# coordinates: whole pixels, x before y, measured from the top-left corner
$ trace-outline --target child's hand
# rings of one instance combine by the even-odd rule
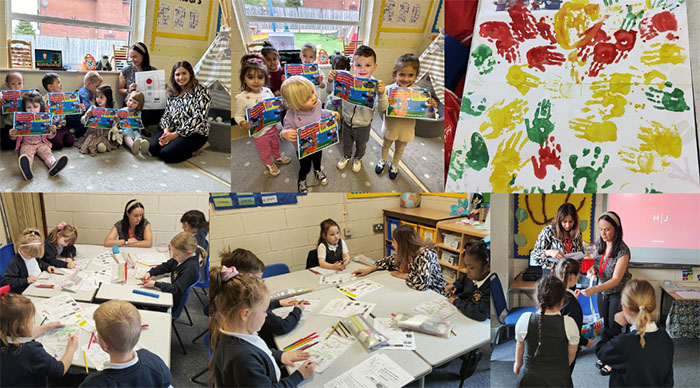
[[[149,288],[154,288],[155,286],[155,282],[154,280],[150,280],[148,281],[144,281],[140,284],[143,286]]]
[[[354,271],[352,274],[353,275],[359,277],[365,276],[371,272],[370,268],[365,268],[367,269],[362,269]]]
[[[382,80],[378,80],[378,94],[384,94],[385,92],[386,85],[385,84]]]
[[[274,95],[275,97],[279,97],[281,95],[280,91],[276,91],[275,93],[274,91]]]
[[[91,117],[93,114],[91,110],[88,110],[85,114],[86,117]]]
[[[48,268],[48,272],[51,274],[55,273],[56,272],[56,268],[53,266],[49,266]]]
[[[290,129],[281,131],[281,137],[289,141],[297,142],[297,131],[295,130],[288,130]]]
[[[67,264],[67,268],[70,269],[74,269],[76,265],[75,262],[68,262]]]
[[[448,284],[445,289],[450,295],[454,295],[456,291],[456,287],[453,285]]]
[[[49,128],[51,133],[54,134],[56,134],[57,130],[57,127],[55,125],[51,125]]]
[[[19,131],[15,130],[17,129],[12,128],[11,130],[10,128],[9,135],[11,136],[15,136],[19,135]]]
[[[333,115],[336,119],[338,122],[340,119],[340,113],[338,112],[333,112]]]
[[[4,99],[0,98],[0,106],[4,105],[6,101]]]
[[[33,333],[35,338],[36,337],[47,332],[53,331],[53,330],[65,327],[65,325],[58,321],[54,321],[52,322],[48,322],[36,328],[35,332]]]
[[[307,379],[313,375],[315,368],[315,363],[312,361],[307,361],[299,367],[299,371],[302,375],[304,379]]]
[[[79,103],[79,106],[81,110],[81,111],[85,111],[86,110],[85,105],[81,103],[80,105]]]
[[[324,78],[323,74],[319,73],[318,79],[319,81],[319,87],[325,89],[326,85],[325,81],[324,83]]]
[[[435,99],[433,98],[431,98],[427,101],[428,105],[429,105],[436,109],[437,109],[437,103]]]
[[[594,338],[590,338],[589,340],[588,338],[588,341],[586,345],[587,348],[589,348],[595,343],[595,339]]]
[[[150,280],[151,276],[152,275],[148,272],[146,272],[146,274],[142,277],[143,281],[145,281]]]
[[[453,304],[453,303],[457,298],[457,296],[450,296],[452,297],[448,298],[449,303]]]
[[[37,281],[37,278],[34,276],[28,276],[27,279],[28,283],[31,284]]]
[[[249,131],[252,126],[252,122],[251,122],[244,120],[238,124],[244,129],[244,130]]]
[[[72,334],[68,334],[68,340],[67,344],[66,353],[74,353],[76,350],[79,344],[79,337],[77,336],[73,336]]]
[[[136,90],[138,86],[136,83],[133,83],[129,85],[128,92],[132,92]]]
[[[628,323],[625,316],[623,311],[619,311],[619,312],[615,314],[614,319],[620,326],[626,326]]]
[[[284,306],[283,307],[295,305],[295,302],[297,302],[297,299],[294,297],[290,297],[292,298],[288,298],[280,300],[280,306]]]
[[[388,100],[388,104],[390,105],[394,105],[396,103],[396,99],[389,97]]]
[[[342,261],[338,262],[337,262],[333,264],[332,265],[334,270],[342,270],[344,269],[344,265],[343,265]]]
[[[281,359],[282,363],[286,365],[293,366],[294,362],[306,360],[308,359],[310,355],[308,352],[297,350],[293,350],[291,351],[287,351],[282,353]]]
[[[336,72],[335,70],[331,70],[328,75],[328,82],[334,82],[334,80],[336,76]]]
[[[298,308],[303,312],[305,308],[305,306],[303,302],[299,301],[299,302],[294,303],[294,307]]]

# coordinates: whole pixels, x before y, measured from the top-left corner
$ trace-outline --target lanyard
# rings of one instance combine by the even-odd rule
[[[603,274],[603,273],[606,267],[611,255],[609,253],[607,257],[605,260],[605,261],[601,267],[600,266],[599,277]],[[605,253],[601,259],[601,263],[602,261],[602,259],[605,258]]]
[[[571,253],[571,247],[572,243],[570,239],[568,238],[567,237],[564,241],[566,248],[567,254]]]

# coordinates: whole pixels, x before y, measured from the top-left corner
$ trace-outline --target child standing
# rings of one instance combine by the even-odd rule
[[[380,175],[384,170],[392,143],[394,143],[394,153],[392,161],[389,165],[389,175],[390,179],[395,179],[399,172],[398,167],[405,148],[408,142],[414,140],[416,119],[388,117],[384,117],[382,132],[383,132],[383,144],[381,154],[381,158],[377,163],[375,167],[375,172]],[[414,83],[418,75],[420,67],[419,59],[412,54],[408,53],[401,56],[396,60],[392,73],[394,83],[388,86],[387,89],[398,88],[418,88]],[[437,102],[431,97],[427,103],[430,107],[437,108]],[[388,104],[395,102],[388,98]]]
[[[10,285],[10,292],[21,294],[31,283],[36,282],[39,275],[43,270],[53,274],[56,268],[38,259],[44,256],[44,251],[43,240],[39,231],[35,229],[28,228],[23,231],[20,237],[18,251],[11,260],[2,276],[2,285]]]
[[[317,251],[319,266],[326,269],[341,270],[345,269],[350,260],[349,250],[344,240],[340,239],[340,231],[339,226],[333,219],[325,219],[320,225],[320,234],[318,242]]]
[[[489,318],[490,310],[490,282],[488,278],[490,272],[489,255],[490,257],[488,245],[482,240],[474,242],[470,241],[465,244],[465,260],[467,273],[459,278],[452,286],[447,288],[448,292],[453,295],[448,300],[455,305],[465,316],[478,321],[484,321]]]
[[[167,387],[172,386],[170,370],[158,356],[146,349],[133,350],[141,335],[141,320],[139,312],[131,303],[120,300],[110,300],[98,306],[93,315],[97,332],[97,340],[100,346],[110,357],[109,363],[105,364],[104,370],[89,374],[80,387],[115,387],[119,386],[142,387]]]
[[[58,361],[44,349],[41,343],[33,339],[47,332],[64,326],[57,322],[51,322],[34,329],[35,306],[26,296],[9,293],[0,294],[0,386],[7,387],[48,387],[48,379],[57,379],[62,377],[70,367],[76,350],[79,344],[79,337],[68,334],[66,351]]]
[[[53,123],[57,128],[57,133],[51,141],[53,150],[59,150],[65,147],[72,147],[74,143],[75,138],[69,127],[67,126],[66,115],[58,115],[54,114],[53,119]],[[42,79],[42,84],[45,90],[49,93],[58,93],[62,92],[62,83],[58,74],[56,73],[46,73]],[[83,105],[81,103],[81,109],[84,109]]]
[[[141,132],[137,129],[128,128],[123,130],[122,131],[123,141],[127,148],[129,148],[134,155],[138,155],[140,149],[142,156],[148,156],[149,141],[141,137]],[[145,100],[143,93],[136,91],[132,91],[127,95],[126,102],[126,106],[120,110],[131,112],[136,112],[140,113],[144,106]]]
[[[320,102],[312,82],[301,76],[292,76],[284,82],[281,89],[281,93],[287,105],[288,109],[284,119],[284,125],[281,136],[285,139],[293,142],[296,149],[297,147],[297,129],[316,122],[335,114],[337,120],[340,115],[336,112],[332,112],[321,108]],[[322,151],[319,151],[299,160],[300,164],[300,168],[298,176],[298,192],[306,194],[308,190],[306,182],[306,178],[313,164],[314,174],[322,185],[327,185],[328,181],[327,177],[321,170]]]
[[[517,341],[514,368],[514,373],[518,374],[517,387],[573,387],[569,366],[574,360],[580,337],[575,321],[570,316],[561,316],[560,311],[565,295],[565,287],[563,283],[553,276],[545,276],[536,283],[535,299],[538,305],[538,313],[527,312],[521,315],[516,324],[515,329]]]
[[[603,363],[612,367],[609,384],[612,387],[638,387],[645,386],[670,387],[674,386],[673,373],[673,366],[674,344],[665,330],[658,328],[652,317],[656,309],[656,296],[653,286],[647,281],[643,279],[633,279],[628,282],[623,290],[621,299],[622,311],[618,312],[612,325],[619,326],[612,334],[604,333],[597,346],[596,353],[598,357]],[[619,335],[621,327],[632,324],[630,332]]]
[[[343,117],[342,131],[343,157],[337,162],[337,168],[342,170],[353,157],[353,146],[355,146],[355,154],[352,168],[352,172],[359,172],[362,166],[361,160],[365,153],[370,134],[372,119],[375,111],[384,112],[388,106],[388,101],[385,91],[385,83],[378,79],[378,98],[373,108],[353,104],[343,99],[342,105]],[[360,45],[353,54],[352,68],[354,77],[371,78],[377,68],[375,51],[368,46]],[[336,71],[332,70],[329,74],[327,92],[331,93]]]
[[[173,306],[179,306],[180,299],[185,296],[184,294],[187,289],[198,280],[199,266],[197,256],[195,252],[199,250],[201,257],[206,257],[206,253],[197,244],[196,240],[192,234],[185,232],[181,232],[172,239],[169,245],[171,259],[149,270],[143,277],[143,281],[142,285],[151,288],[157,288],[163,292],[168,292],[173,294]],[[166,273],[170,273],[171,283],[159,282],[149,279],[153,276],[157,276]]]
[[[197,250],[198,261],[201,263],[200,272],[201,279],[206,279],[206,275],[208,272],[208,268],[206,265],[206,259],[208,258],[209,244],[207,237],[209,230],[209,224],[202,212],[198,210],[190,210],[183,214],[180,220],[183,231],[192,234],[195,238],[198,244],[207,254],[207,256],[199,258],[199,250]]]
[[[81,153],[95,156],[97,152],[103,153],[117,149],[110,141],[108,136],[111,129],[101,128],[88,128],[84,136],[78,144]],[[102,108],[108,108],[113,109],[114,105],[112,89],[109,85],[101,85],[96,89],[95,106]],[[81,124],[86,125],[88,118],[92,116],[92,113],[89,109],[81,119]]]
[[[213,353],[210,368],[215,387],[295,387],[304,380],[313,375],[315,366],[312,361],[307,361],[289,376],[282,379],[279,365],[283,364],[292,366],[294,362],[308,359],[310,353],[301,351],[291,351],[283,352],[276,349],[270,349],[257,334],[262,327],[266,317],[266,311],[270,303],[270,296],[264,284],[253,277],[239,274],[235,267],[214,267],[210,271],[210,318],[211,346]]]
[[[0,123],[0,149],[5,150],[13,150],[16,144],[10,139],[9,132],[13,127],[14,123],[14,113],[8,113],[6,114],[1,114],[2,119]],[[24,86],[24,82],[22,74],[18,72],[9,72],[5,78],[5,86],[2,90],[22,90]],[[0,95],[0,107],[5,104]]]
[[[577,293],[571,289],[575,286],[580,272],[580,264],[575,260],[571,258],[565,258],[558,262],[554,272],[557,278],[565,284],[566,288],[565,300],[560,311],[562,315],[572,317],[576,323],[579,333],[581,333],[581,329],[583,325],[583,314],[581,306],[577,299]],[[583,346],[590,347],[596,340],[587,338],[581,334],[576,353],[576,358]],[[575,358],[570,367],[572,373],[575,366]]]
[[[349,58],[337,51],[331,58],[330,63],[333,70],[350,71],[350,65]],[[342,99],[336,96],[331,92],[329,92],[324,106],[326,109],[338,112],[342,115]],[[329,89],[332,90],[334,86],[330,85]],[[329,84],[331,83],[329,80]]]
[[[49,140],[55,136],[56,132],[56,127],[51,125],[51,135],[42,135],[18,136],[18,131],[13,128],[10,131],[10,139],[16,140],[16,145],[15,149],[19,151],[19,168],[25,180],[32,180],[33,176],[32,167],[35,154],[38,155],[49,169],[49,176],[56,176],[69,162],[68,156],[62,155],[58,160],[53,156]],[[26,92],[22,99],[22,110],[26,112],[38,113],[45,111],[44,101],[40,94],[36,91]]]
[[[280,89],[285,77],[283,68],[280,64],[280,57],[277,50],[269,41],[265,41],[261,50],[261,53],[264,58],[270,77],[270,89],[275,96],[280,96]]]
[[[45,240],[44,253],[42,260],[48,264],[58,268],[67,268],[71,269],[75,267],[74,258],[76,254],[76,249],[74,244],[78,236],[77,228],[70,225],[64,222],[62,222],[50,232]]]
[[[258,55],[248,54],[243,57],[241,61],[240,79],[242,92],[235,97],[235,106],[236,110],[234,119],[244,130],[249,131],[253,123],[246,120],[246,110],[254,106],[261,101],[275,96],[269,88],[265,87],[269,80],[270,76],[262,58]],[[279,124],[275,123],[265,127],[253,135],[253,140],[270,175],[277,176],[280,172],[276,164],[289,164],[292,159],[280,153],[279,136]]]
[[[317,61],[317,49],[315,45],[311,43],[307,43],[302,46],[300,53],[300,57],[302,64],[315,64]],[[326,88],[326,83],[324,79],[324,74],[320,67],[318,68],[319,74],[319,85],[315,87],[317,95],[320,96],[320,90]]]

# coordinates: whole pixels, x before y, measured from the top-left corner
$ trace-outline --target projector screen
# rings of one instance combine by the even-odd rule
[[[607,209],[615,212],[620,215],[624,235],[623,239],[631,250],[631,263],[660,264],[682,264],[700,266],[700,195],[696,194],[608,194],[607,199]]]

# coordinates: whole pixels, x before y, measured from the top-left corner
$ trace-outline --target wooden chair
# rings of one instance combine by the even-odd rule
[[[34,65],[33,64],[32,47],[30,42],[25,41],[8,39],[7,43],[8,51],[8,68],[15,69],[33,69]]]

